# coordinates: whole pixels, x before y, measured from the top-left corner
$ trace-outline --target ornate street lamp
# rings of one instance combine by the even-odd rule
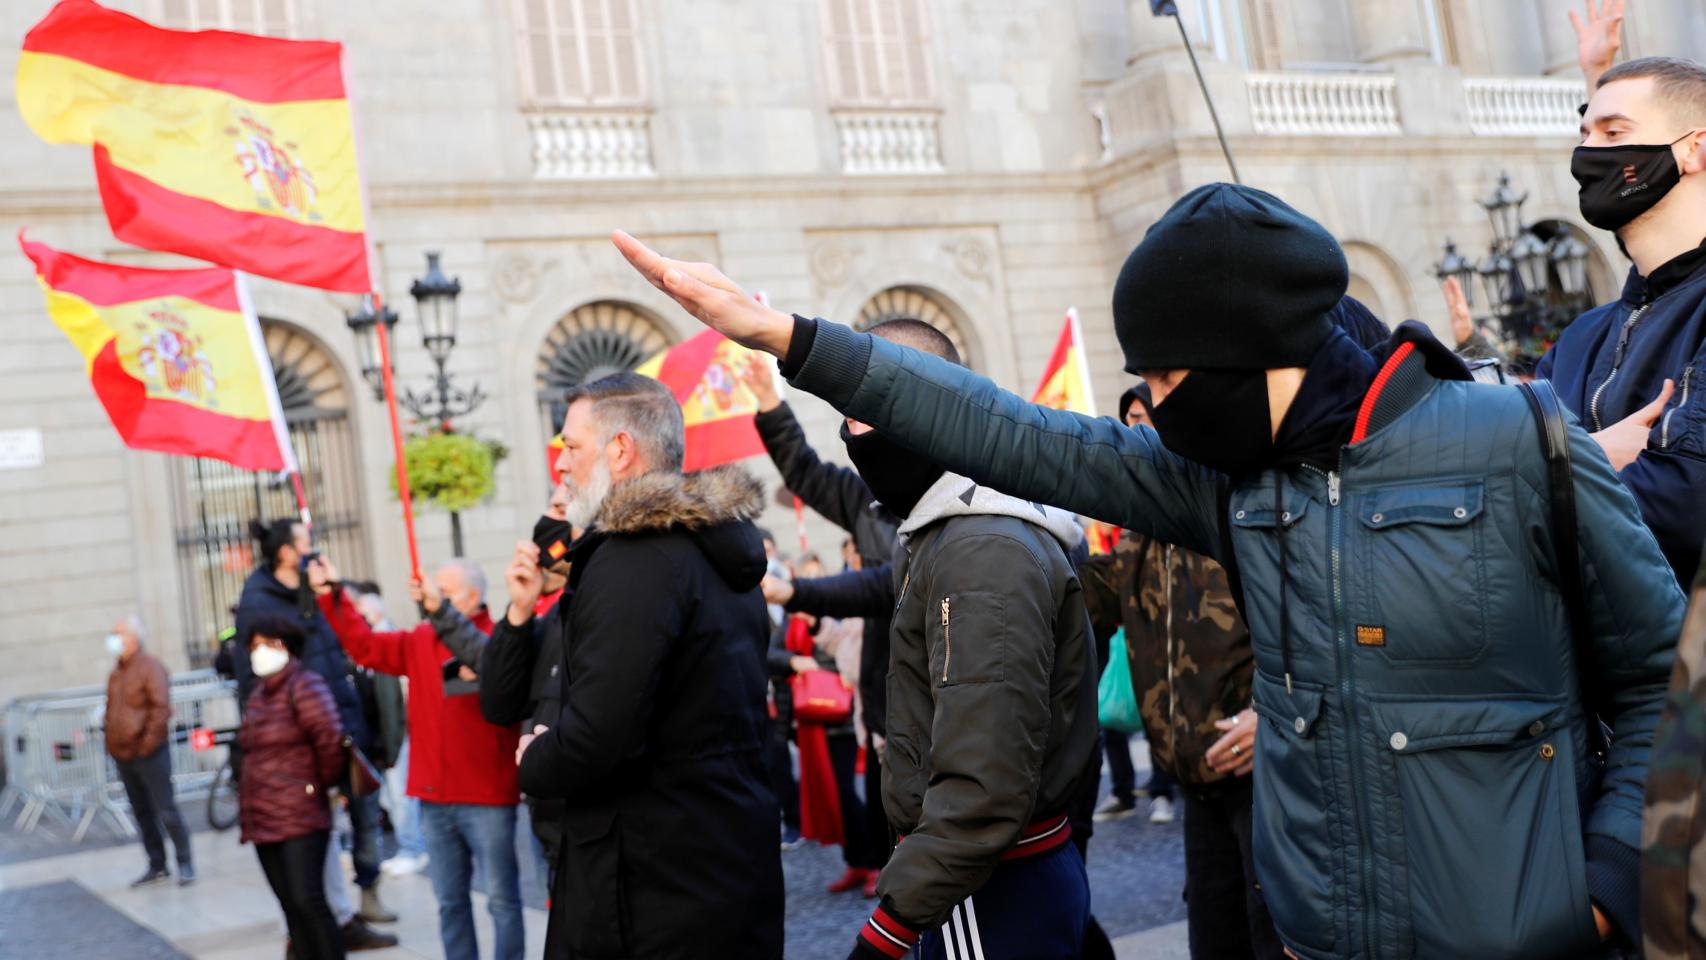
[[[346,315],[346,322],[355,337],[361,377],[371,388],[375,399],[382,402],[384,398],[382,359],[375,328],[380,321],[384,322],[388,335],[392,334],[399,319],[397,314],[387,307],[377,316],[373,313],[371,296],[364,296],[359,310],[355,313]]]
[[[1562,293],[1571,299],[1583,297],[1588,292],[1587,275],[1588,247],[1583,241],[1567,233],[1560,233],[1551,243],[1550,256],[1552,265],[1557,274]]]
[[[1513,299],[1520,302],[1530,299],[1544,299],[1549,289],[1549,274],[1550,262],[1548,245],[1532,232],[1524,230],[1511,245],[1508,255],[1513,262],[1522,288],[1514,293]]]
[[[1513,242],[1522,228],[1521,207],[1528,197],[1526,190],[1519,195],[1513,190],[1508,172],[1502,172],[1493,193],[1478,201],[1487,212],[1492,223],[1495,244],[1500,247],[1506,247]]]
[[[457,299],[461,291],[459,279],[447,277],[440,267],[440,251],[427,251],[426,255],[428,267],[426,275],[414,281],[410,290],[411,296],[416,300],[421,327],[422,343],[434,360],[443,364],[456,343],[458,328]]]
[[[1448,237],[1445,242],[1443,258],[1435,265],[1435,277],[1443,284],[1449,277],[1456,277],[1469,307],[1474,307],[1474,278],[1476,274],[1475,264],[1460,254],[1454,242]]]
[[[1511,282],[1514,270],[1514,265],[1510,257],[1501,250],[1499,245],[1495,244],[1490,248],[1489,253],[1482,261],[1477,270],[1488,299],[1489,307],[1500,314],[1504,313],[1511,303],[1513,291]]]

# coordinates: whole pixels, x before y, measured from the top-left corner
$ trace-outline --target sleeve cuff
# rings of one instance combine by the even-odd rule
[[[898,960],[912,950],[919,940],[920,932],[896,918],[892,912],[889,904],[886,900],[878,906],[859,934],[859,946],[861,950],[867,947],[875,951],[877,956]]]
[[[839,410],[846,407],[864,380],[871,357],[871,338],[841,324],[796,317],[796,329],[782,371],[791,384],[823,399]]]
[[[794,314],[794,330],[786,353],[780,362],[781,371],[784,377],[791,380],[800,370],[809,355],[815,339],[818,323],[815,319],[801,316]]]
[[[1625,942],[1636,944],[1639,933],[1639,893],[1640,857],[1638,852],[1622,843],[1603,836],[1589,835],[1586,839],[1587,883],[1591,901],[1599,907]]]

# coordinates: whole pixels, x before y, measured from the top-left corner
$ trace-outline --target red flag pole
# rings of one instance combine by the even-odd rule
[[[381,356],[381,373],[393,444],[397,485],[402,509],[412,577],[422,579],[409,482],[392,373],[392,365],[387,325],[381,320],[374,325]],[[373,293],[373,315],[383,317],[383,305],[381,296],[377,291]]]

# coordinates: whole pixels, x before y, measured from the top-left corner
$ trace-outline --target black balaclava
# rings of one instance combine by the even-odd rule
[[[897,517],[906,518],[927,490],[945,473],[944,468],[930,460],[892,442],[874,430],[857,435],[852,434],[844,422],[840,434],[853,465],[879,502]]]
[[[1266,370],[1199,370],[1192,370],[1151,412],[1151,417],[1165,447],[1172,452],[1237,479],[1257,471],[1271,462],[1274,443],[1268,396]]]
[[[1690,131],[1668,144],[1630,144],[1602,147],[1577,146],[1572,156],[1571,173],[1579,185],[1579,207],[1584,219],[1594,226],[1610,231],[1619,230],[1656,205],[1681,181],[1682,175],[1671,147],[1694,132]]]

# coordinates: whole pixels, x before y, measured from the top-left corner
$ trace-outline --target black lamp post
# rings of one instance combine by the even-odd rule
[[[380,321],[385,324],[388,336],[392,334],[399,319],[397,314],[386,306],[377,317],[373,311],[371,295],[363,298],[362,306],[356,313],[346,315],[346,321],[356,339],[361,378],[369,385],[376,400],[383,403],[384,397],[382,359],[375,328]]]
[[[1456,276],[1470,305],[1474,306],[1472,277],[1478,277],[1487,301],[1487,316],[1475,320],[1477,327],[1486,321],[1495,321],[1508,347],[1531,353],[1590,305],[1587,278],[1588,246],[1556,220],[1526,225],[1520,212],[1529,195],[1514,188],[1507,172],[1501,174],[1493,191],[1477,201],[1488,215],[1493,234],[1487,255],[1478,265],[1458,253],[1455,244],[1447,238],[1442,259],[1434,267],[1434,276],[1442,283]]]

